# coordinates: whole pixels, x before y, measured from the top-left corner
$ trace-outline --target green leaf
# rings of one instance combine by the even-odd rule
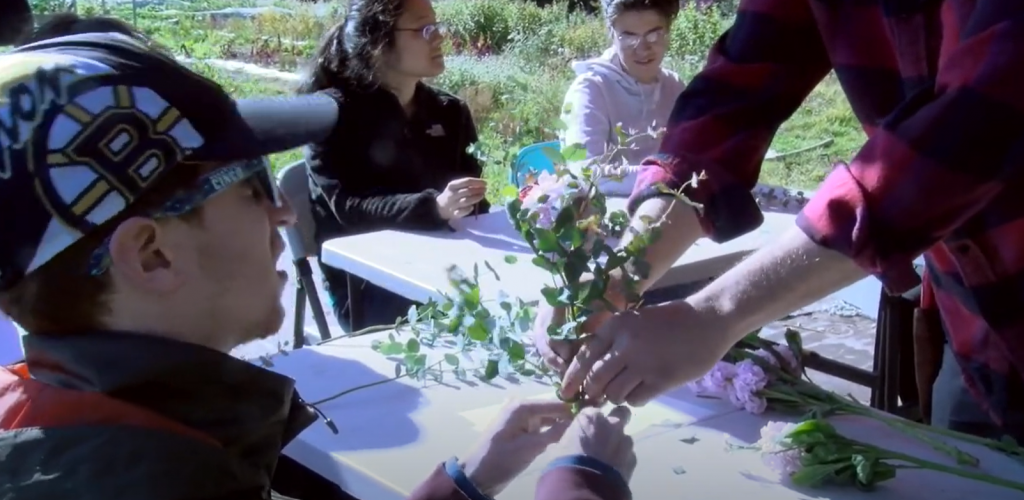
[[[784,334],[785,341],[792,352],[797,356],[798,360],[802,357],[803,351],[802,337],[798,331],[791,328],[787,328]]]
[[[526,358],[526,351],[524,345],[520,342],[513,340],[512,339],[505,351],[511,361],[514,362],[520,361]]]
[[[473,340],[479,342],[484,342],[488,340],[490,336],[489,333],[483,323],[478,321],[474,321],[467,330],[467,335]]]
[[[833,464],[821,465],[813,464],[815,465],[805,465],[798,471],[791,476],[791,481],[796,485],[812,487],[817,487],[826,483],[842,466]]]
[[[541,290],[542,295],[549,306],[555,307],[562,304],[560,298],[562,294],[562,289],[550,286],[543,286]]]
[[[550,147],[544,147],[540,149],[544,155],[553,163],[557,165],[564,165],[566,162],[565,158],[558,149]]]
[[[420,349],[420,345],[419,341],[415,338],[410,338],[405,345],[405,352],[413,354],[419,353]]]
[[[508,264],[515,264],[518,262],[518,258],[514,255],[505,255],[504,258],[504,262]]]
[[[500,281],[500,277],[497,272],[493,267],[488,261],[484,261],[484,264],[487,270],[489,270],[493,275],[497,281]]]
[[[557,273],[558,269],[557,264],[544,257],[540,256],[536,256],[530,261],[535,265],[549,272],[553,273]]]
[[[448,353],[444,355],[444,359],[447,364],[453,367],[458,367],[460,363],[460,358],[454,354]]]
[[[858,454],[851,457],[851,460],[856,469],[857,482],[865,486],[872,486],[874,483],[874,467],[877,462],[877,460],[873,457],[866,456],[862,454]]]
[[[580,144],[571,144],[562,149],[561,154],[566,163],[586,160],[587,156],[587,152],[584,146]]]
[[[402,343],[398,342],[384,342],[379,344],[379,348],[378,352],[385,356],[395,356],[405,354],[405,347]]]
[[[402,371],[403,365],[399,363],[396,363],[394,370],[394,375],[396,378],[401,376],[402,375]]]
[[[558,212],[552,230],[553,232],[560,233],[571,227],[575,227],[577,217],[575,209],[571,205],[565,207]]]
[[[556,234],[550,230],[538,227],[535,227],[531,229],[536,238],[536,242],[537,250],[544,253],[550,253],[558,251],[560,247],[559,246]]]
[[[494,359],[489,359],[484,369],[483,378],[486,380],[491,380],[495,378],[499,373],[499,361]]]

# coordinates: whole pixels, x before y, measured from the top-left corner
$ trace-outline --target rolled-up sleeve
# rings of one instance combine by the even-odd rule
[[[695,187],[686,187],[684,195],[703,206],[698,215],[704,231],[713,241],[727,241],[755,229],[764,219],[751,191],[757,183],[763,158],[779,126],[793,114],[813,89],[830,72],[831,66],[808,2],[788,0],[744,0],[739,7],[736,21],[711,50],[706,65],[677,99],[658,155],[646,160],[636,182],[629,204],[631,213],[646,199],[664,194],[664,189],[678,190],[697,173],[707,177]]]
[[[894,114],[887,118],[848,165],[842,163],[832,172],[796,220],[800,228],[818,244],[849,256],[869,273],[879,278],[891,293],[903,293],[920,282],[911,262],[986,206],[1003,189],[1005,181],[1019,177],[1024,168],[1024,15],[1006,16],[979,7],[970,18],[961,21],[959,38],[944,47],[935,84],[911,96]]]

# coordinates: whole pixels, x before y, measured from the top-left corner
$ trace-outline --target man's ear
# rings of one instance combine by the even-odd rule
[[[120,224],[113,232],[109,241],[109,249],[111,260],[111,271],[135,288],[149,289],[159,293],[173,290],[181,285],[183,278],[173,266],[174,256],[166,230],[152,219],[141,217],[133,217]]]

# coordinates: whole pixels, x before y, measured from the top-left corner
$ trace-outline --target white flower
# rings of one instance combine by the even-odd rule
[[[803,453],[799,448],[795,448],[788,438],[789,434],[796,428],[797,424],[782,422],[771,421],[760,430],[761,438],[755,445],[761,452],[762,461],[770,468],[784,477],[788,477],[802,469],[801,460]]]

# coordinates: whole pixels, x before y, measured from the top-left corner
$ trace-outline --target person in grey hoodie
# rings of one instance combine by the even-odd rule
[[[560,139],[563,147],[570,145],[583,145],[588,159],[602,157],[601,164],[609,164],[622,178],[605,178],[598,186],[608,195],[630,195],[634,182],[636,169],[646,157],[657,152],[662,133],[652,133],[664,128],[675,102],[685,85],[676,73],[661,66],[668,46],[671,25],[679,11],[679,2],[675,0],[603,0],[602,9],[613,43],[600,57],[574,62],[572,66],[577,76],[566,93],[561,120],[567,125]],[[632,139],[625,144],[620,144],[617,125]]]

